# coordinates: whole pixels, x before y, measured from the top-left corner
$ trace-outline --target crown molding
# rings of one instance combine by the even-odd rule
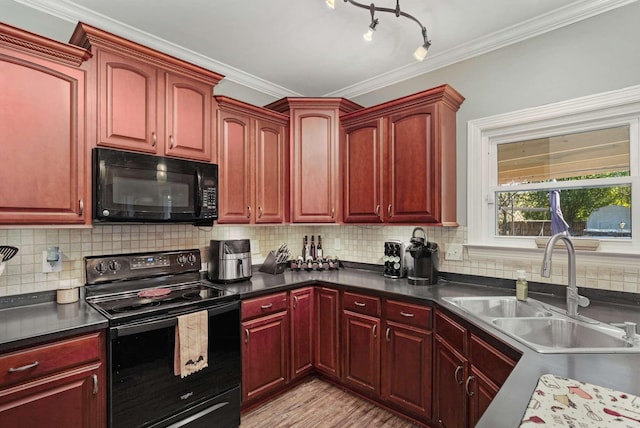
[[[304,96],[303,95],[216,60],[123,23],[66,0],[14,0],[19,3],[74,24],[80,21],[164,53],[224,75],[225,79],[271,96],[275,98]]]
[[[335,91],[323,95],[326,96],[356,97],[436,70],[519,42],[589,18],[632,3],[638,0],[580,0],[563,7],[484,36],[467,43],[462,44],[443,52],[431,55],[423,62],[415,62]]]
[[[409,64],[352,85],[324,94],[323,97],[356,97],[430,72],[554,30],[632,3],[638,0],[579,0],[564,7],[552,11],[437,54],[429,55],[424,62]],[[225,79],[277,98],[306,96],[301,94],[180,46],[78,5],[68,0],[14,0],[17,2],[74,24],[81,21],[168,54],[224,75]]]

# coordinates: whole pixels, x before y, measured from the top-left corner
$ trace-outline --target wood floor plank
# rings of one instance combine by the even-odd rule
[[[300,428],[314,428],[318,427],[327,428],[335,427],[348,428],[375,427],[404,428],[412,428],[416,426],[410,422],[317,378],[311,378],[286,393],[243,415],[241,419],[241,428],[287,428],[291,427]]]

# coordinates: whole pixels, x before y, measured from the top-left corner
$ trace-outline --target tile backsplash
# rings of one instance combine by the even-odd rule
[[[0,278],[0,296],[13,295],[80,286],[84,284],[83,271],[83,256],[100,255],[147,251],[200,248],[205,261],[210,239],[226,239],[251,238],[254,264],[282,242],[287,242],[293,256],[300,254],[304,235],[321,235],[325,256],[335,255],[344,260],[375,264],[382,264],[383,246],[385,240],[398,239],[409,242],[414,226],[349,226],[327,225],[245,226],[216,225],[211,228],[202,228],[186,225],[98,225],[92,228],[72,229],[30,229],[26,228],[0,229],[0,245],[11,245],[19,248],[18,254],[6,264],[6,271]],[[465,244],[467,236],[466,227],[425,227],[428,239],[440,245],[440,271],[500,278],[515,278],[517,269],[524,269],[531,281],[566,284],[567,278],[566,268],[554,268],[554,273],[550,279],[539,277],[540,260],[523,261],[495,260],[471,260],[465,250],[462,261],[448,261],[444,256],[448,244]],[[593,288],[640,293],[639,279],[640,275],[639,269],[618,269],[605,264],[585,266],[578,264],[577,273],[578,286]],[[62,272],[42,273],[42,253],[48,246],[58,246],[63,254]]]

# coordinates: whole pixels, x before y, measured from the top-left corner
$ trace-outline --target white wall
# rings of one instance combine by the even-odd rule
[[[352,99],[361,105],[370,106],[446,83],[450,84],[466,98],[457,116],[457,191],[458,222],[466,225],[467,211],[466,194],[467,144],[466,126],[469,120],[635,85],[640,83],[640,56],[637,51],[640,38],[640,1],[609,12],[525,41],[441,69]]]

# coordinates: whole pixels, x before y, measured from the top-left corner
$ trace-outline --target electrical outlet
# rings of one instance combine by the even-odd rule
[[[447,245],[447,249],[445,255],[445,260],[458,261],[462,260],[463,258],[463,248],[462,244],[453,244],[453,243]]]

